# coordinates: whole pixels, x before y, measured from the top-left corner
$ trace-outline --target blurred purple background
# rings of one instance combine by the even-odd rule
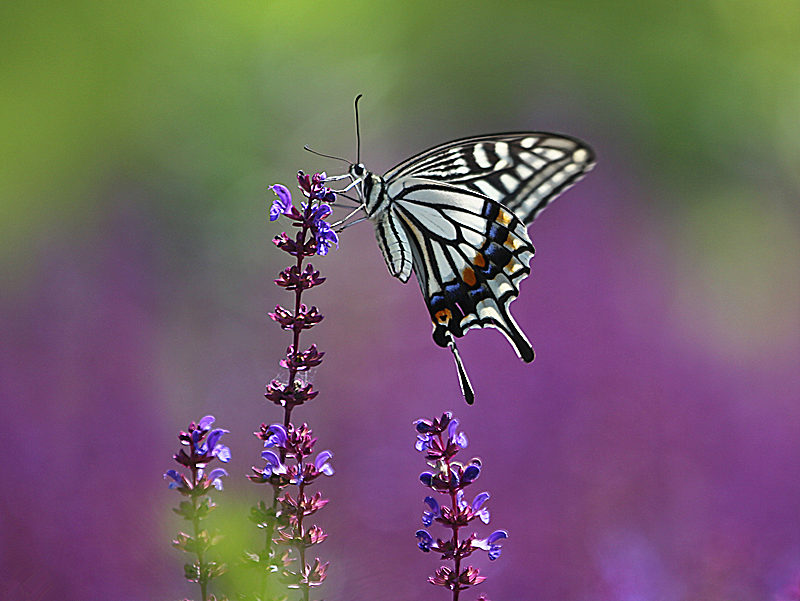
[[[368,223],[346,230],[338,250],[313,262],[330,279],[307,296],[327,317],[306,339],[329,354],[313,378],[321,396],[294,416],[310,422],[322,448],[332,449],[337,474],[320,485],[331,501],[318,520],[331,534],[318,553],[333,566],[318,599],[446,599],[424,581],[439,563],[414,546],[426,492],[416,479],[426,465],[414,448],[413,420],[453,410],[485,467],[475,490],[491,491],[492,526],[511,532],[498,562],[475,561],[489,579],[480,588],[492,599],[554,599],[583,601],[788,600],[800,578],[800,227],[797,209],[798,131],[787,126],[800,97],[784,75],[795,73],[798,45],[786,43],[798,13],[787,4],[756,17],[703,2],[696,12],[674,14],[667,3],[653,3],[654,14],[603,15],[610,3],[574,14],[558,7],[520,13],[460,13],[431,39],[432,26],[404,16],[395,23],[413,42],[405,55],[368,33],[350,50],[333,33],[339,25],[371,22],[356,6],[340,13],[300,3],[323,31],[312,49],[305,42],[308,24],[288,9],[203,8],[189,15],[148,4],[124,9],[75,3],[75,10],[8,11],[11,54],[3,74],[19,86],[3,101],[14,142],[2,147],[17,159],[3,181],[5,219],[0,306],[0,395],[7,454],[0,504],[0,598],[35,600],[168,599],[196,594],[181,578],[183,558],[169,543],[181,524],[169,509],[178,499],[161,478],[177,448],[176,432],[209,412],[226,428],[233,457],[215,525],[234,543],[259,539],[246,518],[247,507],[268,492],[243,478],[261,451],[251,432],[282,415],[261,396],[290,340],[265,314],[289,297],[271,283],[285,260],[269,242],[280,226],[268,223],[269,183],[292,184],[296,169],[335,171],[337,166],[299,150],[305,142],[326,153],[354,147],[349,103],[362,90],[363,154],[377,172],[422,148],[461,135],[523,128],[561,130],[588,140],[598,152],[598,167],[550,208],[529,230],[538,253],[512,312],[538,351],[535,363],[525,366],[497,331],[472,332],[458,344],[477,392],[473,408],[462,403],[450,352],[435,346],[416,282],[402,285],[388,275]],[[447,41],[474,40],[488,14],[509,27],[520,20],[540,37],[512,47],[526,73],[512,73],[515,61],[486,41],[462,57],[451,55]],[[750,46],[734,41],[754,21],[761,54],[746,64]],[[338,80],[314,81],[329,65],[334,43]],[[29,119],[12,107],[46,95]],[[441,62],[419,59],[425,48]],[[496,93],[481,85],[498,77]]]

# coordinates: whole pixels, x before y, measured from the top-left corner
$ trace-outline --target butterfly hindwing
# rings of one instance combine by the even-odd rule
[[[581,178],[594,164],[594,155],[590,148],[581,141],[564,135],[539,132],[525,132],[472,137],[454,141],[424,151],[393,168],[385,176],[386,182],[399,181],[409,177],[428,179],[479,192],[511,209],[523,223],[528,224],[557,196]]]
[[[411,251],[413,266],[434,326],[433,339],[441,346],[449,346],[452,336],[461,337],[471,328],[495,327],[505,334],[520,357],[526,361],[534,359],[532,347],[509,312],[509,305],[519,293],[519,282],[530,273],[529,266],[534,250],[523,224],[515,215],[496,202],[477,192],[415,178],[403,178],[401,186],[388,188],[393,203],[376,225],[379,230],[399,227]],[[386,258],[388,264],[398,262],[390,253]]]

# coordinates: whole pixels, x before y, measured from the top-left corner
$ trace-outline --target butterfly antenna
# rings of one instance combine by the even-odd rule
[[[327,158],[338,160],[343,162],[349,165],[350,161],[341,157],[326,154],[316,151],[312,149],[306,144],[303,149],[316,155]]]
[[[363,94],[359,94],[355,99],[354,106],[355,104],[355,121],[356,125],[357,145],[357,161],[360,165],[360,132],[359,119],[358,104],[360,99],[362,98]]]
[[[455,360],[458,373],[460,386],[465,400],[468,405],[472,405],[474,402],[474,391],[464,366],[452,335],[449,338],[448,344],[453,354]]]

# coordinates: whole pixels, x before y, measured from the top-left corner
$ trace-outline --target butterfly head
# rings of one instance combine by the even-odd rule
[[[367,172],[366,167],[361,163],[351,164],[349,169],[349,173],[353,181],[363,180]]]

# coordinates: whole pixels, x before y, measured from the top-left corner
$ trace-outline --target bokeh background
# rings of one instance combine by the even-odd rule
[[[335,454],[336,476],[322,483],[332,501],[318,520],[332,535],[318,550],[332,565],[324,599],[445,599],[424,580],[438,563],[414,546],[425,494],[416,477],[425,465],[413,448],[412,420],[453,409],[485,467],[476,489],[492,491],[493,523],[511,532],[501,560],[485,566],[489,580],[479,588],[492,599],[752,601],[796,599],[800,568],[800,65],[800,4],[788,1],[513,2],[140,2],[3,3],[0,9],[0,410],[4,455],[0,507],[0,597],[29,600],[156,600],[196,595],[181,577],[184,558],[169,543],[181,524],[169,509],[178,499],[161,478],[177,448],[176,431],[209,412],[226,428],[234,457],[215,525],[233,542],[260,538],[246,519],[247,506],[266,492],[243,479],[261,450],[251,432],[281,415],[261,397],[289,340],[265,315],[288,296],[270,282],[285,261],[270,242],[281,226],[267,222],[270,183],[292,184],[296,170],[335,172],[341,165],[303,152],[302,145],[352,158],[355,148],[352,101],[361,92],[363,158],[379,173],[422,148],[462,135],[531,128],[569,133],[589,141],[598,153],[598,168],[550,208],[530,230],[538,255],[512,311],[538,351],[534,365],[523,365],[497,331],[471,332],[459,345],[478,393],[474,407],[463,405],[449,351],[435,347],[417,284],[402,285],[387,274],[367,222],[345,232],[339,249],[315,263],[330,280],[308,297],[328,316],[312,337],[329,354],[313,378],[322,395],[296,412]]]

